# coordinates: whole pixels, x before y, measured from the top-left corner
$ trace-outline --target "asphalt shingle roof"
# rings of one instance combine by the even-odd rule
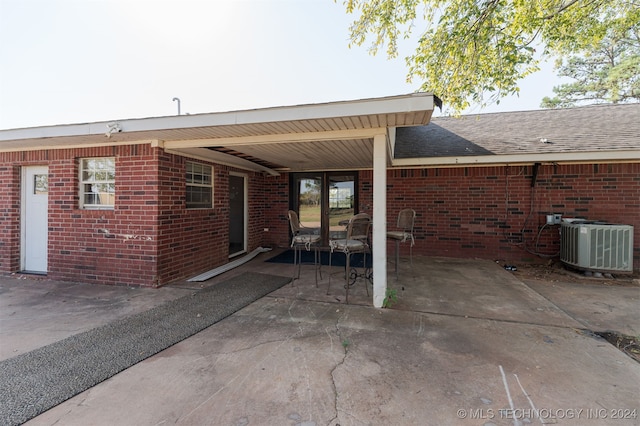
[[[459,117],[436,117],[426,126],[397,128],[396,133],[395,158],[402,158],[494,155],[507,154],[532,154],[640,149],[640,103],[598,105],[565,109],[554,109],[470,115]]]

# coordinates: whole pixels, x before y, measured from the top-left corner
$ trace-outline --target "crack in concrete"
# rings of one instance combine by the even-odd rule
[[[578,323],[582,325],[586,328],[590,327],[589,326],[566,310],[562,308],[555,303],[547,297],[540,293],[530,286],[523,280],[518,280],[522,285],[535,294],[540,297],[553,306],[557,310]]]
[[[268,357],[272,356],[273,352],[269,351],[263,358],[256,361],[253,368],[246,369],[243,374],[238,374],[230,379],[217,390],[210,395],[190,411],[183,416],[179,417],[176,421],[184,421],[215,397],[226,389],[232,384],[237,382],[241,385],[246,382],[249,378],[253,377],[253,371],[261,366]],[[298,331],[288,336],[284,339],[279,339],[262,342],[243,348],[226,352],[218,352],[217,355],[222,355],[235,354],[260,347],[268,344],[279,343],[276,347],[276,350],[294,338],[302,332],[302,328],[300,326]]]
[[[276,339],[259,342],[245,347],[227,351],[220,351],[215,353],[215,355],[230,355],[237,354],[248,351],[267,345],[271,345],[277,343],[275,351],[292,340],[298,338],[313,338],[322,335],[328,334],[330,339],[332,350],[333,348],[333,340],[328,330],[309,334],[305,334],[308,328],[312,326],[311,324],[298,321],[292,311],[299,301],[293,299],[287,308],[290,322],[297,323],[297,331],[288,335],[283,339]],[[252,376],[252,369],[248,369],[241,375],[237,375],[231,379],[219,389],[204,400],[189,412],[176,420],[183,421],[189,417],[217,395],[222,392],[231,384],[236,382],[242,384]],[[255,362],[253,370],[260,367],[268,357],[272,356],[274,351],[269,351],[263,358]],[[307,386],[309,407],[311,407],[312,401],[310,380],[307,373]],[[344,362],[346,355],[346,347],[343,358],[331,372],[332,378],[334,369]],[[336,330],[339,338],[340,337],[339,326],[340,317],[336,321]],[[312,315],[319,319],[324,317],[329,308],[324,313],[318,316]],[[335,394],[335,384],[332,379],[332,385]],[[304,366],[308,364],[305,357]]]
[[[335,328],[334,330],[340,342],[343,349],[343,356],[330,371],[331,382],[331,386],[333,390],[334,394],[334,406],[335,416],[329,420],[328,425],[331,425],[333,422],[338,420],[339,407],[338,409],[339,397],[335,375],[337,369],[344,365],[345,362],[348,355],[348,348],[349,342],[345,339],[343,340],[341,331],[340,326],[340,322],[344,315],[343,313],[336,319]],[[333,340],[331,339],[331,344],[333,349]],[[331,337],[327,329],[327,334]]]
[[[538,322],[506,319],[504,318],[495,318],[486,316],[482,316],[459,314],[414,309],[413,312],[420,314],[424,314],[438,316],[469,319],[476,320],[499,322],[511,324],[527,325],[563,329],[571,329],[576,327],[569,325],[547,324]],[[581,322],[576,320],[579,324]]]

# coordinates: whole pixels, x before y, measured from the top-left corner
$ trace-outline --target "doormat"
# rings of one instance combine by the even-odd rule
[[[176,300],[165,303],[149,310],[96,328],[0,362],[0,425],[19,425],[149,357],[201,331],[290,282],[292,278],[248,272]]]
[[[294,256],[294,249],[289,249],[277,255],[264,261],[274,263],[284,263],[293,264]],[[332,255],[332,266],[339,266],[344,267],[346,263],[346,257],[343,253],[335,252]],[[363,267],[363,253],[356,253],[351,255],[350,266],[352,267],[359,268]],[[307,263],[312,264],[314,261],[314,251],[300,250],[302,263]],[[320,251],[320,259],[322,265],[329,265],[329,251]],[[372,268],[372,257],[370,253],[366,255],[367,268]]]

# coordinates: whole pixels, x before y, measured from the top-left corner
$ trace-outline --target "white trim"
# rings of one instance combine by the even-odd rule
[[[185,210],[196,210],[213,209],[215,204],[215,171],[214,166],[208,163],[185,161],[185,193],[187,196],[189,192],[189,188],[205,188],[210,189],[211,197],[211,201],[210,205],[206,206],[189,207],[188,196],[185,202]],[[186,179],[189,165],[192,165],[192,171],[195,165],[203,170],[205,167],[209,168],[210,183],[209,184],[198,182],[191,182]],[[193,171],[194,175],[195,171]]]
[[[259,254],[265,252],[271,251],[273,249],[269,248],[258,247],[246,256],[237,259],[224,265],[206,272],[197,276],[191,278],[186,281],[191,282],[200,282],[205,281],[211,278],[221,274],[241,265],[251,260]]]
[[[400,168],[423,167],[449,167],[472,166],[487,166],[517,164],[530,164],[538,162],[545,163],[591,163],[614,162],[640,162],[640,150],[618,150],[612,151],[568,152],[564,153],[524,154],[499,154],[487,156],[432,157],[397,159],[392,159],[392,167]]]
[[[20,193],[20,224],[26,224],[26,209],[27,201],[26,203],[27,185],[26,181],[28,170],[27,166],[21,167],[20,180],[20,184],[21,188]],[[24,270],[26,261],[26,243],[25,245],[26,237],[26,226],[20,226],[20,270]]]
[[[17,143],[21,146],[16,146],[8,148],[4,148],[0,144],[0,152],[33,151],[67,149],[77,149],[98,147],[111,146],[117,146],[140,145],[150,144],[152,146],[157,146],[158,142],[157,140],[149,139],[129,141],[110,141],[105,139],[105,142],[60,143],[57,143],[55,139],[48,139],[44,140],[38,140],[36,145],[26,145],[23,143]]]
[[[202,127],[235,125],[307,120],[372,114],[409,113],[434,109],[434,95],[427,93],[415,93],[404,95],[358,100],[281,107],[213,113],[134,119],[105,121],[92,123],[49,126],[31,128],[0,130],[0,141],[92,135],[105,135],[109,129],[109,125],[117,123],[121,132],[157,131],[171,129],[184,129]]]
[[[83,186],[94,183],[103,185],[113,183],[115,189],[117,186],[117,156],[99,156],[95,157],[87,156],[85,157],[80,157],[78,163],[78,183],[79,209],[84,210],[114,210],[117,196],[117,191],[113,193],[113,204],[85,204],[85,195],[87,194]],[[85,160],[112,160],[113,166],[113,173],[114,177],[113,181],[108,180],[97,182],[84,181],[83,176],[83,172],[86,170],[83,164]]]
[[[380,128],[353,129],[318,132],[291,133],[285,134],[273,134],[253,136],[233,137],[206,139],[163,141],[166,149],[180,149],[197,147],[220,146],[256,145],[289,142],[309,142],[339,140],[366,139],[371,138],[380,133],[386,133],[386,127]]]

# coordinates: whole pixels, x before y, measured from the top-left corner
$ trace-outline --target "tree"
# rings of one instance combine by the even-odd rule
[[[598,43],[604,38],[609,27],[616,26],[638,27],[640,20],[639,0],[343,0],[347,13],[358,15],[350,27],[350,45],[362,45],[371,38],[370,53],[375,54],[384,47],[389,58],[397,57],[399,40],[410,37],[419,26],[420,35],[415,51],[405,58],[408,68],[407,80],[421,79],[420,90],[436,94],[455,112],[460,112],[474,103],[482,106],[519,92],[518,81],[539,69],[539,61],[553,56],[571,54]]]
[[[321,184],[318,179],[303,179],[300,183],[304,185],[304,189],[301,188],[300,197],[300,203],[306,205],[311,205],[315,206],[320,204],[320,190]]]
[[[559,76],[573,78],[575,81],[554,87],[553,90],[556,96],[552,98],[546,97],[542,99],[541,108],[555,108],[570,107],[580,103],[607,102],[614,103],[632,101],[640,101],[640,28],[632,28],[622,32],[613,27],[601,42],[579,55],[572,56],[565,60],[559,59],[556,63],[556,68]]]

